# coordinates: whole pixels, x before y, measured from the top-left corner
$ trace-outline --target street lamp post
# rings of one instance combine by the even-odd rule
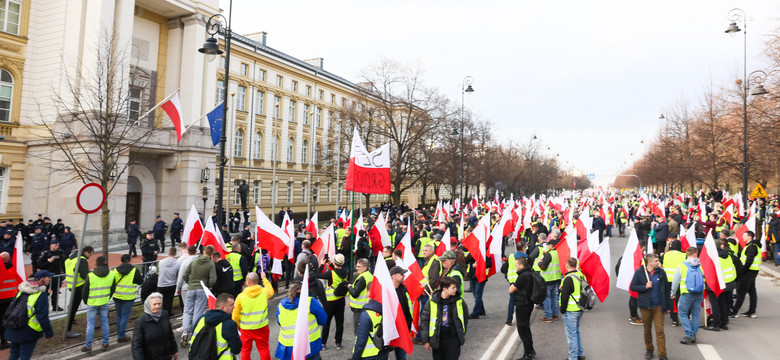
[[[460,196],[465,198],[463,193],[464,189],[464,130],[465,120],[464,116],[465,98],[465,94],[474,92],[472,85],[474,79],[470,76],[466,76],[463,80],[461,88],[462,92],[461,110],[460,149],[461,154],[460,175]]]
[[[221,55],[223,52],[219,47],[217,40],[214,36],[221,30],[223,30],[225,43],[225,69],[223,83],[223,98],[222,133],[220,139],[219,183],[217,187],[216,202],[217,200],[217,221],[220,226],[224,224],[223,217],[224,171],[226,161],[225,156],[227,136],[227,120],[228,106],[227,101],[229,81],[230,53],[230,48],[232,37],[231,27],[232,15],[232,0],[229,2],[229,14],[227,20],[222,14],[214,14],[208,20],[206,26],[206,31],[210,36],[198,51],[201,53],[212,56]],[[223,19],[227,23],[227,27],[223,27],[222,23]]]
[[[748,189],[747,185],[748,167],[748,128],[747,105],[747,95],[762,95],[767,93],[762,84],[765,79],[767,74],[760,70],[756,70],[747,75],[747,33],[746,29],[747,21],[745,12],[739,8],[734,8],[728,12],[729,28],[724,32],[730,34],[735,34],[738,32],[743,32],[743,92],[742,96],[743,104],[743,140],[742,183],[742,194],[743,204],[748,205]],[[750,79],[754,77],[758,84],[752,93],[750,91]],[[743,28],[741,30],[736,22],[742,21]]]
[[[208,197],[209,190],[207,186],[205,186],[201,189],[202,193],[202,199],[204,208],[203,212],[204,220],[207,215],[206,211],[206,205]]]

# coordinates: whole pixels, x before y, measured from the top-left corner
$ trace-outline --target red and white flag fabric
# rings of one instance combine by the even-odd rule
[[[725,210],[722,216],[722,218],[725,222],[729,224],[728,230],[729,229],[731,229],[733,224],[733,205],[729,205]]]
[[[296,321],[291,360],[305,360],[307,356],[311,353],[311,349],[309,339],[309,317],[310,309],[309,286],[309,267],[307,266],[303,277],[302,284],[296,316]]]
[[[577,238],[573,235],[567,235],[566,238],[560,239],[558,243],[554,247],[557,251],[559,259],[559,266],[563,266],[560,268],[566,270],[566,266],[567,260],[571,257],[578,258],[577,251]]]
[[[194,204],[193,204],[189,212],[185,223],[184,230],[182,236],[182,241],[186,243],[189,246],[196,245],[202,237],[204,231],[203,229],[203,225],[201,222]]]
[[[401,348],[411,355],[413,351],[413,344],[402,308],[391,277],[385,261],[383,257],[379,256],[375,267],[374,276],[369,294],[370,298],[382,303],[382,321],[384,346],[393,346]]]
[[[336,253],[335,250],[335,237],[336,239],[334,228],[332,222],[322,233],[319,238],[319,240],[312,244],[311,249],[317,256],[320,263],[323,263],[325,257],[327,254],[328,259],[333,259]]]
[[[717,297],[726,287],[722,269],[720,264],[720,260],[718,254],[718,248],[711,233],[708,233],[705,239],[704,245],[701,250],[699,257],[701,267],[706,283]]]
[[[256,236],[259,247],[268,251],[270,257],[277,260],[282,260],[288,252],[289,237],[280,227],[274,224],[257,206],[255,211],[256,217]],[[276,267],[275,263],[272,269]]]
[[[369,153],[365,147],[360,137],[357,127],[355,127],[353,134],[352,144],[349,163],[345,183],[345,190],[373,194],[390,194],[390,144],[388,143]]]
[[[623,254],[615,287],[628,291],[630,290],[630,285],[636,270],[642,265],[643,255],[637,234],[635,230],[632,230],[627,244]]]
[[[209,311],[210,310],[214,310],[216,306],[216,297],[209,289],[204,283],[201,279],[200,283],[207,297],[207,302]]]
[[[348,226],[348,220],[351,216],[348,218],[347,215],[346,211],[342,211],[337,221],[337,226],[339,226],[345,228]]]
[[[305,229],[307,232],[311,232],[313,236],[313,239],[317,239],[319,235],[318,232],[318,212],[315,212],[312,217],[307,224]]]
[[[483,283],[487,278],[487,273],[486,260],[487,252],[486,248],[487,244],[487,240],[490,235],[489,233],[490,227],[490,216],[483,216],[471,234],[462,242],[463,246],[467,248],[474,259],[476,263],[475,268],[475,274],[478,281]]]
[[[680,236],[681,245],[682,247],[680,251],[685,252],[688,247],[692,246],[696,246],[696,239],[695,226],[691,226],[684,234]],[[681,229],[683,228],[681,224]]]
[[[503,237],[511,233],[513,229],[511,225],[511,211],[504,211],[498,223],[493,228],[489,242],[490,243],[485,245],[489,248],[488,252],[492,259],[492,266],[490,272],[490,276],[496,273],[496,269],[500,269],[503,264],[502,249]]]
[[[281,226],[282,233],[286,235],[287,253],[288,259],[291,263],[295,263],[294,252],[294,245],[295,239],[294,224],[288,213],[285,213],[282,222],[282,228]]]
[[[425,278],[420,267],[416,260],[411,242],[411,231],[407,231],[396,248],[402,250],[402,255],[401,262],[398,264],[410,271],[405,274],[404,284],[407,288],[411,300],[414,301],[423,293],[423,288],[420,282]],[[411,229],[411,218],[408,223],[408,229]]]
[[[216,225],[214,224],[213,220],[209,218],[205,221],[207,223],[200,241],[200,245],[204,247],[210,245],[214,246],[215,251],[221,252],[221,257],[224,259],[227,254],[227,248],[225,244],[221,239],[220,231],[216,229]]]
[[[372,249],[375,255],[381,253],[383,248],[386,246],[391,246],[391,240],[386,228],[386,221],[384,217],[383,213],[380,213],[373,225],[368,234]]]
[[[449,251],[451,247],[451,242],[450,229],[451,228],[447,227],[440,243],[435,250],[436,257],[437,256],[441,256],[445,251]]]
[[[603,304],[609,293],[610,283],[610,272],[611,264],[609,238],[606,238],[594,251],[580,261],[580,267],[588,282],[591,286],[599,299]]]
[[[745,248],[748,244],[743,239],[743,234],[748,231],[752,231],[755,235],[755,214],[751,213],[748,217],[747,221],[743,224],[741,226],[734,234],[734,238],[739,242],[741,248]]]
[[[160,106],[168,116],[172,122],[176,132],[177,137],[177,141],[180,141],[185,129],[183,122],[183,117],[181,103],[180,105],[178,89],[169,99],[160,105]]]
[[[26,270],[24,264],[23,244],[23,240],[21,231],[18,231],[17,234],[14,247],[14,253],[12,257],[12,266],[15,270],[16,275],[17,279],[17,285],[26,280],[27,280]]]
[[[344,223],[342,227],[346,229],[347,228],[351,226],[352,216],[353,218],[354,209],[352,212],[351,210],[348,216],[344,221]],[[346,211],[342,211],[342,216],[346,214]],[[362,219],[361,220],[362,222]]]

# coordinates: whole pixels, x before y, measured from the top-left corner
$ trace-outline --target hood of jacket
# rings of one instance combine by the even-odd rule
[[[263,287],[260,285],[252,285],[254,286],[247,287],[244,289],[242,293],[247,296],[253,298],[257,297],[259,295],[265,291]]]
[[[211,262],[211,260],[208,256],[202,255],[197,258],[198,259],[193,260],[195,263],[202,266],[206,264]]]
[[[364,305],[364,309],[371,310],[376,312],[380,314],[382,314],[382,304],[376,301],[377,300],[370,299],[368,304]]]
[[[48,288],[44,285],[40,285],[37,283],[27,281],[23,281],[18,287],[19,291],[26,294],[34,294],[46,291],[47,289]]]
[[[131,264],[127,263],[129,264],[122,264],[118,266],[115,270],[121,275],[126,275],[130,273],[135,267]]]
[[[108,266],[104,265],[99,265],[101,266],[96,266],[93,271],[94,274],[100,277],[104,277],[108,275],[110,271],[109,270]]]
[[[698,266],[701,264],[699,259],[697,258],[688,258],[684,261],[686,262],[692,266]]]
[[[294,298],[291,302],[288,297],[284,297],[280,303],[280,305],[284,308],[288,310],[293,310],[298,308],[299,301],[299,297]]]
[[[332,271],[336,273],[339,276],[344,279],[346,279],[348,275],[348,270],[342,267],[343,268],[333,268]]]
[[[216,325],[226,320],[231,319],[231,316],[223,311],[218,309],[216,309],[207,311],[204,315],[205,322],[211,325]]]
[[[725,259],[729,256],[729,252],[731,252],[727,249],[718,249],[718,256],[721,258]]]
[[[76,258],[78,254],[78,250],[73,250],[69,256],[69,259],[74,259]]]

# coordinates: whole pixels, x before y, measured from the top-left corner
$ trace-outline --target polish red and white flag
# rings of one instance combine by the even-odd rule
[[[24,245],[21,231],[18,231],[15,241],[14,249],[14,253],[12,257],[12,266],[16,274],[17,279],[16,284],[17,285],[27,280],[26,270],[24,263],[23,245]]]
[[[580,261],[580,268],[599,299],[603,304],[609,293],[610,283],[610,272],[611,264],[610,255],[609,238],[606,238],[594,251]]]
[[[423,288],[420,282],[425,278],[420,267],[416,260],[411,242],[411,231],[407,231],[396,248],[402,250],[402,255],[401,262],[397,264],[409,270],[405,275],[404,283],[409,293],[411,301],[415,301],[423,292]],[[408,229],[411,229],[411,218],[408,223]]]
[[[717,297],[725,288],[725,282],[718,254],[718,248],[710,231],[706,236],[704,244],[700,252],[699,257],[703,274],[706,282],[708,286]]]
[[[681,252],[685,252],[688,247],[692,246],[696,246],[696,241],[695,226],[691,226],[690,228],[685,231],[681,231],[680,241],[681,241]],[[681,223],[681,230],[685,228]]]
[[[204,231],[203,226],[201,222],[194,204],[193,204],[188,214],[182,236],[182,241],[186,243],[189,246],[196,245],[202,237]]]
[[[202,236],[200,240],[200,245],[204,247],[209,245],[213,246],[215,251],[219,251],[223,260],[228,252],[226,245],[222,239],[221,235],[219,230],[217,230],[216,226],[211,218],[205,221],[207,223]]]
[[[352,144],[349,163],[345,183],[345,190],[373,194],[390,194],[390,144],[388,143],[369,153],[362,141],[357,127],[355,127],[353,134]]]
[[[411,355],[413,351],[413,345],[412,340],[403,311],[390,274],[385,261],[383,257],[379,256],[375,267],[374,276],[368,296],[382,304],[382,314],[383,338],[385,346],[393,346],[401,348]]]
[[[288,213],[285,213],[283,218],[281,230],[282,230],[282,233],[286,235],[287,253],[288,259],[291,263],[295,263],[294,250],[295,239],[294,224]]]
[[[445,251],[449,251],[451,247],[451,242],[450,229],[451,228],[447,227],[441,241],[437,247],[435,251],[436,256],[441,256]]]
[[[342,211],[342,212],[337,221],[337,224],[338,226],[346,228],[348,225],[348,219],[346,211]],[[351,219],[351,215],[350,213],[350,217]]]
[[[630,236],[623,254],[615,287],[628,291],[630,290],[630,285],[636,270],[642,265],[643,255],[639,240],[635,230],[632,230]]]
[[[209,311],[210,310],[214,310],[216,306],[216,297],[209,289],[204,283],[201,279],[200,283],[207,297],[207,302]]]
[[[256,217],[256,237],[258,242],[258,246],[268,251],[270,257],[277,260],[282,260],[287,253],[288,255],[288,249],[292,248],[289,244],[290,238],[280,227],[274,224],[257,206],[255,211]]]
[[[368,234],[372,249],[375,255],[380,254],[385,246],[391,246],[391,240],[386,228],[386,221],[383,213],[380,213],[373,225]]]
[[[488,236],[490,236],[489,232],[490,228],[490,216],[483,216],[473,231],[462,243],[469,251],[471,256],[475,259],[475,274],[478,281],[483,283],[487,278],[487,274],[486,259],[487,253],[486,249]]]
[[[317,256],[320,263],[322,264],[326,255],[327,255],[328,259],[333,259],[336,253],[335,238],[336,238],[334,228],[332,222],[320,235],[319,240],[314,242],[311,247],[311,249]]]
[[[307,266],[304,273],[296,316],[296,321],[291,360],[305,360],[307,355],[311,354],[311,347],[309,339],[309,319],[310,309],[309,286],[309,267]]]
[[[312,217],[307,224],[305,229],[307,232],[311,232],[313,236],[313,240],[318,238],[318,212],[315,212]]]
[[[164,111],[172,122],[177,136],[177,141],[180,141],[185,129],[183,122],[183,117],[181,103],[180,105],[178,89],[173,95],[169,97],[167,101],[163,102],[160,106]]]

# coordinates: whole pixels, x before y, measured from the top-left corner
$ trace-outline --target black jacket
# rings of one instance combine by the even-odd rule
[[[55,274],[61,274],[65,273],[64,260],[65,262],[66,257],[63,251],[59,249],[55,251],[49,250],[45,251],[38,260],[38,269],[47,270]],[[47,261],[51,258],[53,258],[52,262]]]
[[[640,266],[635,272],[629,289],[637,293],[637,306],[640,308],[647,309],[651,308],[652,300],[652,291],[660,291],[661,306],[663,311],[669,311],[673,310],[673,304],[670,296],[671,292],[671,282],[669,282],[665,271],[660,267],[655,271],[659,271],[659,279],[660,289],[649,288],[649,289],[645,288],[648,281],[648,274],[644,266]]]
[[[214,264],[217,276],[213,291],[215,295],[222,293],[233,293],[235,285],[233,278],[233,272],[231,264],[225,259],[221,259],[221,260]]]
[[[421,312],[420,325],[420,329],[421,339],[423,343],[430,343],[431,347],[435,349],[439,349],[439,343],[441,335],[442,325],[441,327],[443,306],[445,305],[449,306],[449,318],[451,322],[450,326],[454,326],[460,346],[465,343],[465,336],[464,327],[467,331],[469,313],[467,304],[465,300],[462,302],[463,308],[462,316],[464,323],[462,324],[455,309],[457,300],[462,299],[459,293],[446,299],[441,299],[441,290],[437,290],[431,297],[430,301],[426,304]],[[429,336],[429,323],[432,315],[436,317],[433,336]],[[431,302],[437,303],[437,314],[431,314]]]
[[[524,269],[519,272],[516,280],[513,285],[519,290],[515,293],[514,300],[514,304],[517,306],[534,306],[533,302],[531,301],[531,297],[533,289],[533,285],[534,281],[531,269]]]
[[[171,234],[178,233],[180,234],[183,231],[184,227],[183,222],[181,218],[175,218],[174,220],[173,218],[170,228]]]
[[[97,276],[103,278],[109,276],[113,277],[113,274],[109,270],[108,266],[104,265],[94,267],[92,272]],[[83,279],[85,280],[82,291],[82,298],[84,303],[86,304],[89,298],[89,290],[90,286],[89,279],[89,275]],[[114,281],[110,290],[109,297],[113,295],[116,285]]]
[[[134,360],[169,360],[178,350],[177,343],[173,333],[168,314],[165,310],[161,310],[162,314],[157,322],[150,315],[145,313],[136,320],[132,338],[132,355]]]
[[[145,261],[149,261],[156,260],[157,255],[153,253],[156,252],[159,254],[160,248],[157,240],[155,239],[149,240],[145,238],[141,245],[141,251]]]

